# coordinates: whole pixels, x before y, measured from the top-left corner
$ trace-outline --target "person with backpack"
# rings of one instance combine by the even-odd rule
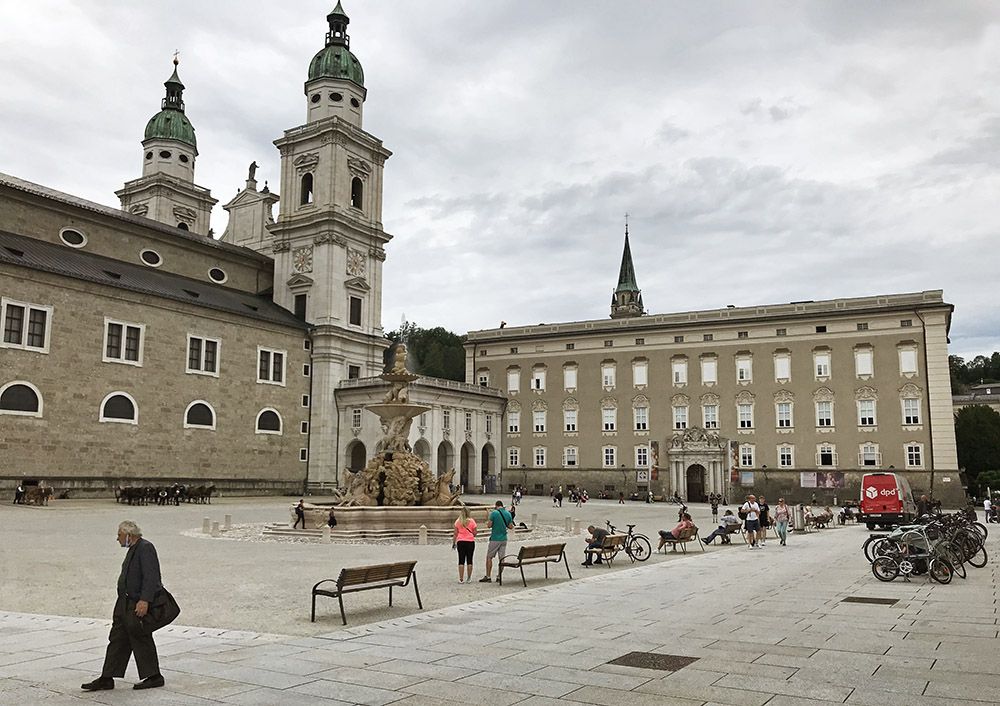
[[[500,561],[506,555],[507,535],[507,529],[513,529],[513,519],[510,514],[503,506],[503,501],[498,500],[495,504],[495,508],[490,514],[487,521],[487,525],[491,530],[486,559],[485,576],[480,579],[481,583],[493,582],[491,576],[494,556],[498,556]]]
[[[757,548],[757,533],[760,527],[759,516],[760,508],[754,495],[748,495],[744,504],[740,507],[738,512],[739,516],[744,522],[744,529],[747,535],[748,543],[748,549],[752,550]]]

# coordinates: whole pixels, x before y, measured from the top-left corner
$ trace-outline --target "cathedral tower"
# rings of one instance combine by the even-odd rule
[[[209,190],[194,184],[195,161],[198,154],[194,128],[186,116],[183,98],[184,87],[177,73],[178,60],[174,58],[174,72],[165,83],[166,94],[161,103],[161,110],[148,121],[144,135],[142,177],[128,182],[115,194],[120,198],[122,210],[202,235],[208,235],[211,210],[217,201],[212,198]]]
[[[642,315],[644,311],[640,288],[638,288],[630,249],[628,227],[626,222],[625,231],[625,239],[618,284],[612,297],[611,306],[611,318],[623,318]]]
[[[390,153],[377,138],[362,130],[362,108],[366,95],[362,66],[350,49],[347,16],[340,3],[327,17],[329,27],[323,48],[311,60],[305,85],[306,123],[286,131],[275,143],[281,154],[281,197],[277,221],[267,228],[273,238],[269,244],[275,259],[274,298],[278,304],[299,314],[313,325],[313,389],[308,480],[315,483],[336,482],[337,459],[337,422],[334,390],[342,379],[377,375],[382,369],[382,351],[386,346],[381,320],[382,264],[385,258],[384,246],[391,238],[381,225],[383,166]]]

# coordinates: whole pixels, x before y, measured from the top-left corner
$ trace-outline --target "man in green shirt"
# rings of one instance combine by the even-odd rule
[[[498,555],[500,561],[506,555],[507,530],[513,527],[513,519],[508,511],[504,509],[502,501],[496,501],[494,510],[490,513],[487,523],[491,530],[486,560],[486,574],[479,582],[493,582],[491,577],[493,562],[493,557]]]

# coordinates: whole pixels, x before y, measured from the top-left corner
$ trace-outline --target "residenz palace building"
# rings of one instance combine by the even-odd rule
[[[116,192],[120,207],[111,208],[0,172],[0,488],[39,481],[72,495],[107,494],[117,485],[209,484],[238,493],[293,493],[334,488],[376,453],[383,430],[365,405],[381,400],[388,386],[379,378],[387,342],[381,320],[382,266],[392,247],[382,222],[383,170],[392,153],[363,128],[366,79],[347,32],[349,19],[339,3],[328,16],[326,38],[304,70],[304,122],[279,135],[280,175],[273,191],[251,162],[241,189],[226,205],[228,223],[220,238],[211,233],[208,217],[218,200],[194,181],[199,146],[175,60],[159,109],[144,127],[137,156],[142,171]],[[732,498],[750,489],[797,498],[817,493],[852,497],[865,470],[904,471],[915,488],[946,500],[960,497],[947,359],[947,335],[952,308],[938,291],[656,315],[645,313],[626,235],[625,250],[609,319],[474,331],[468,336],[466,382],[421,378],[411,387],[411,401],[431,407],[412,427],[410,445],[439,474],[455,469],[455,481],[473,492],[579,486],[597,492],[673,494],[696,500],[716,491]]]

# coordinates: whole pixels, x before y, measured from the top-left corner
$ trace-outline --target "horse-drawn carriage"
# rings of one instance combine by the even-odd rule
[[[187,486],[175,483],[170,486],[116,486],[115,491],[116,502],[131,505],[174,505],[179,506],[181,502],[211,503],[211,497],[216,491],[215,485]]]

